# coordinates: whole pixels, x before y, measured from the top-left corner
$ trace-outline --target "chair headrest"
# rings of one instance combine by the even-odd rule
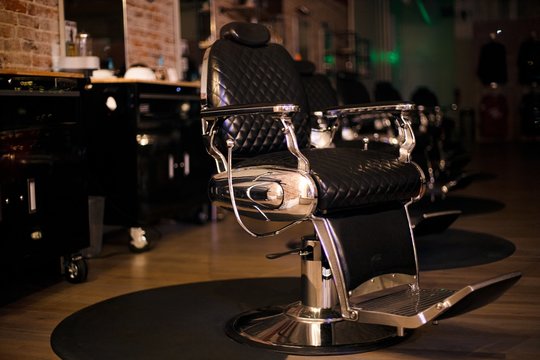
[[[295,65],[298,72],[302,75],[313,75],[315,72],[316,68],[314,63],[310,61],[304,60],[298,60],[300,61],[295,61]]]
[[[267,44],[270,39],[270,33],[267,27],[263,25],[255,23],[237,22],[232,22],[223,26],[220,31],[220,37],[224,39],[228,39],[247,46],[262,46]]]

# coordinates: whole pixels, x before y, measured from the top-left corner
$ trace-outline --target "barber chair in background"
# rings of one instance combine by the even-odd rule
[[[417,152],[413,152],[413,159],[418,162],[430,179],[430,191],[432,201],[438,198],[444,198],[450,191],[465,188],[473,181],[474,175],[467,172],[466,167],[471,162],[471,156],[461,141],[455,139],[456,120],[451,118],[448,114],[453,109],[445,109],[440,106],[436,94],[427,87],[421,86],[416,89],[412,95],[411,99],[418,107],[418,121],[415,127],[415,133],[420,141],[425,142],[425,146],[420,147]]]
[[[401,115],[396,107],[403,103],[398,102],[401,98],[392,85],[386,82],[381,82],[376,85],[376,98],[386,100],[377,104],[384,104],[387,111],[367,112],[348,118],[346,124],[357,124],[348,130],[354,132],[354,136],[347,140],[340,136],[335,139],[333,135],[340,132],[335,125],[330,132],[326,131],[329,125],[326,119],[322,117],[322,110],[338,106],[338,98],[337,93],[327,76],[315,71],[315,65],[309,61],[295,61],[307,97],[309,112],[313,119],[312,142],[316,147],[336,146],[341,147],[360,147],[390,153],[399,158],[400,141],[403,139],[398,139],[394,118]],[[461,214],[460,210],[449,209],[442,211],[435,211],[428,209],[431,204],[423,202],[414,202],[409,208],[411,223],[416,236],[445,231]],[[430,191],[428,195],[431,197],[434,192],[434,171],[429,171],[430,161],[424,160],[423,156],[431,153],[431,139],[428,135],[418,131],[419,126],[414,127],[416,144],[411,154],[413,160],[418,160],[425,174],[429,175],[427,186]],[[326,132],[334,140],[331,144],[328,136],[323,136]],[[374,106],[378,103],[373,103],[369,106]],[[413,116],[411,121],[419,116]],[[417,144],[420,138],[421,143]]]
[[[221,37],[205,52],[201,84],[203,133],[210,153],[215,159],[218,172],[211,180],[210,193],[214,203],[233,212],[240,226],[253,237],[271,236],[302,221],[311,221],[315,233],[304,236],[302,250],[298,252],[301,260],[301,295],[298,302],[246,312],[232,319],[227,325],[226,334],[239,341],[283,352],[318,355],[367,351],[401,340],[412,330],[430,321],[451,317],[483,306],[499,297],[521,277],[520,273],[511,273],[458,290],[424,289],[420,286],[414,240],[408,219],[407,205],[422,195],[425,186],[422,171],[409,159],[411,147],[403,146],[399,158],[387,153],[357,148],[332,148],[318,149],[309,147],[310,129],[306,97],[292,58],[282,46],[268,43],[271,34],[262,24],[230,23],[221,28]],[[327,117],[336,118],[387,108],[368,107],[343,108],[326,111]],[[409,103],[393,108],[402,113],[400,120],[403,132],[414,138],[406,119],[413,108]],[[251,225],[257,220],[277,228],[261,233]]]

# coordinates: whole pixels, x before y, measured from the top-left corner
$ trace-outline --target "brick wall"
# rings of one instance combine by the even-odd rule
[[[58,12],[59,0],[0,0],[0,68],[43,70],[50,70],[52,66],[52,57],[53,47],[59,43],[59,16]],[[156,66],[159,56],[163,56],[167,67],[175,67],[174,36],[174,0],[127,0],[127,24],[126,47],[127,65],[135,63],[145,63],[152,67]]]
[[[51,56],[53,45],[59,42],[58,0],[0,0],[0,68],[51,70]]]
[[[161,55],[164,59],[164,65],[167,67],[175,67],[175,43],[174,0],[156,0],[152,1],[144,0],[127,0],[127,30],[126,39],[127,43],[126,47],[127,67],[135,63],[143,63],[151,67],[155,67]]]

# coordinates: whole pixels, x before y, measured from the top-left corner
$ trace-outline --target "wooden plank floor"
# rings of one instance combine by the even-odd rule
[[[455,288],[507,272],[521,270],[524,275],[520,282],[495,303],[466,315],[422,328],[404,343],[375,352],[344,356],[329,356],[328,359],[368,359],[373,360],[404,359],[536,359],[540,357],[540,186],[540,146],[502,145],[480,145],[474,154],[474,161],[468,168],[498,175],[495,179],[475,183],[458,194],[497,200],[506,204],[505,208],[496,212],[461,217],[453,226],[455,228],[488,233],[512,241],[518,249],[512,256],[498,262],[465,268],[424,272],[421,279],[422,286],[441,285]],[[82,308],[109,298],[134,291],[163,286],[202,281],[251,277],[295,276],[299,274],[298,258],[291,256],[273,261],[264,260],[264,253],[283,251],[285,242],[310,231],[309,227],[302,225],[275,238],[255,239],[248,237],[230,217],[222,222],[201,226],[164,223],[159,226],[161,237],[152,251],[142,254],[131,254],[127,248],[127,240],[106,242],[101,257],[90,260],[90,273],[88,282],[77,285],[59,282],[0,308],[0,359],[57,359],[49,344],[51,331],[65,317]],[[290,355],[289,359],[307,359]]]

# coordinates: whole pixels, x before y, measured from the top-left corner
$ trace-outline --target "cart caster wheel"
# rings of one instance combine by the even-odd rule
[[[210,217],[210,206],[207,204],[203,204],[197,211],[195,215],[194,220],[196,224],[203,225],[207,223],[209,221]]]
[[[85,259],[79,257],[77,258],[71,259],[65,262],[64,267],[64,276],[66,280],[71,283],[81,283],[87,280],[88,272],[88,267],[87,263]]]
[[[134,253],[140,253],[148,251],[150,247],[149,241],[147,239],[145,230],[141,228],[130,228],[130,234],[131,240],[128,246],[130,251]]]

